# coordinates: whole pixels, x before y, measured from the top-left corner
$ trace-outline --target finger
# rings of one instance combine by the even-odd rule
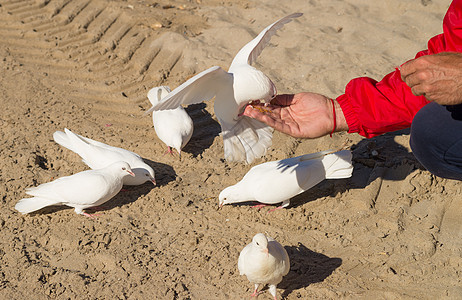
[[[245,109],[242,115],[255,119],[259,121],[263,121],[264,116],[265,118],[266,113],[252,106],[248,105]]]
[[[267,114],[272,114],[273,112],[274,107],[272,106],[264,106],[263,104],[260,104],[256,105],[247,105],[245,109],[241,115],[242,115],[253,118],[259,120],[261,120],[262,117]]]
[[[416,96],[424,96],[426,95],[426,91],[424,85],[420,84],[416,85],[414,85],[411,89],[412,93]]]
[[[280,119],[279,115],[274,114],[270,115],[264,114],[261,117],[260,121],[264,123],[278,131],[289,134],[291,133],[291,127],[286,123],[282,120]]]
[[[292,131],[292,127],[281,119],[281,109],[279,108],[275,110],[270,114],[261,112],[254,108],[247,106],[243,114],[244,115],[255,119],[266,124],[271,127],[281,132],[294,136]]]
[[[407,62],[400,66],[400,67],[401,78],[404,82],[406,78],[407,77],[413,73],[417,72],[416,71],[416,65],[415,60],[411,60]]]
[[[417,73],[413,73],[405,77],[404,81],[411,89],[415,86],[421,84],[422,82],[417,75]]]

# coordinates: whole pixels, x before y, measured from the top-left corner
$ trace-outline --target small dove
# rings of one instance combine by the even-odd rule
[[[283,27],[283,25],[302,15],[302,13],[294,13],[279,20],[265,28],[258,36],[243,47],[234,58],[227,72],[220,67],[214,66],[194,76],[179,86],[166,96],[163,101],[151,107],[145,114],[154,111],[177,108],[182,104],[187,105],[197,103],[211,99],[215,96],[214,112],[221,126],[225,159],[229,161],[237,161],[251,163],[256,159],[266,154],[267,149],[271,146],[273,129],[265,124],[251,118],[240,115],[251,101],[260,101],[269,102],[277,93],[275,85],[263,72],[251,66],[255,61],[277,30]]]
[[[124,185],[139,185],[145,183],[146,181],[150,181],[155,185],[156,183],[154,170],[148,165],[147,165],[139,155],[131,151],[116,147],[111,146],[76,134],[66,128],[65,127],[64,132],[60,131],[56,131],[53,135],[55,142],[79,155],[82,159],[82,161],[92,169],[100,169],[118,161],[124,161],[129,164],[136,177],[125,177],[123,181]]]
[[[290,204],[291,198],[311,188],[325,179],[333,179],[348,178],[352,176],[353,167],[351,162],[352,156],[350,150],[345,150],[333,153],[331,150],[324,151],[281,160],[268,162],[252,167],[242,179],[241,181],[234,185],[226,188],[219,194],[219,205],[222,206],[228,204],[251,201],[257,201],[264,204],[259,206],[270,204],[283,203],[279,208],[286,207]]]
[[[121,189],[123,185],[123,180],[127,175],[135,176],[128,163],[121,161],[112,164],[102,169],[90,170],[80,172],[72,175],[59,178],[51,182],[42,184],[36,187],[28,188],[25,193],[34,197],[30,198],[24,198],[18,201],[14,208],[23,214],[25,214],[36,211],[45,207],[55,205],[66,205],[74,208],[76,213],[90,216],[92,216],[82,211],[88,208],[101,205],[116,195]]]
[[[173,154],[171,148],[176,149],[181,157],[181,150],[189,141],[193,132],[193,121],[181,105],[176,108],[167,110],[153,111],[153,122],[156,133],[160,140],[166,144],[168,149],[167,152]],[[162,102],[163,100],[171,91],[168,86],[153,87],[148,93],[147,96],[152,105],[155,105]]]
[[[238,268],[241,275],[246,275],[246,276],[250,282],[255,284],[255,289],[251,297],[259,296],[257,291],[260,284],[264,285],[269,284],[269,291],[275,300],[277,300],[276,291],[276,285],[282,281],[283,276],[288,274],[290,267],[289,257],[286,251],[282,245],[270,237],[268,237],[261,233],[257,233],[253,238],[251,243],[244,247],[244,248],[240,253],[238,260]]]

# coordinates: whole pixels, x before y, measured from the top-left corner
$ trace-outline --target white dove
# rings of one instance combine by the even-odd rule
[[[24,214],[36,211],[47,206],[58,205],[66,205],[75,208],[75,213],[92,216],[82,211],[88,208],[101,205],[116,195],[121,189],[123,185],[123,180],[127,175],[135,176],[128,163],[121,161],[112,164],[102,169],[84,171],[68,176],[59,178],[51,182],[42,184],[37,187],[28,188],[25,193],[34,197],[30,198],[23,198],[15,205],[15,209]]]
[[[252,167],[238,183],[232,186],[225,188],[219,195],[219,205],[251,201],[258,201],[264,205],[269,204],[283,203],[277,208],[287,207],[290,203],[291,198],[311,188],[325,179],[333,179],[348,178],[352,176],[353,167],[351,162],[352,156],[350,150],[345,150],[333,153],[329,150],[281,160],[268,162]]]
[[[189,141],[193,132],[193,121],[181,105],[176,108],[167,110],[153,111],[153,122],[156,133],[160,140],[166,144],[168,148],[167,152],[173,154],[171,148],[176,149],[181,157],[181,150]],[[171,91],[168,86],[153,87],[148,93],[147,96],[152,105],[155,105],[162,102],[163,100]]]
[[[108,145],[76,134],[66,128],[65,127],[64,132],[60,131],[56,131],[53,135],[55,142],[79,155],[84,163],[88,165],[92,169],[100,169],[118,161],[124,161],[129,164],[136,177],[128,177],[124,178],[124,185],[139,185],[145,183],[146,181],[150,181],[155,185],[156,183],[154,170],[144,162],[142,158],[137,154],[128,150]]]
[[[220,67],[214,66],[194,76],[179,86],[170,93],[159,103],[150,108],[145,114],[155,110],[162,110],[176,108],[182,104],[187,105],[197,103],[211,99],[215,96],[214,111],[221,126],[224,146],[224,158],[229,161],[245,161],[249,163],[264,155],[271,144],[273,129],[265,124],[251,118],[240,115],[248,104],[253,101],[260,101],[269,102],[277,93],[275,85],[264,73],[251,66],[275,33],[279,29],[285,24],[302,15],[302,13],[294,13],[279,20],[264,29],[258,36],[243,47],[234,58],[227,72]]]
[[[269,291],[274,298],[276,300],[276,285],[282,281],[283,276],[288,274],[290,267],[289,257],[286,251],[282,245],[270,237],[268,237],[261,233],[258,233],[253,237],[252,242],[245,247],[240,253],[238,260],[238,268],[241,275],[246,275],[246,276],[250,282],[255,284],[255,290],[251,296],[258,296],[257,290],[260,284],[269,285]]]

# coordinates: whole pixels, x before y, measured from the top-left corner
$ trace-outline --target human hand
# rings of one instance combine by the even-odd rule
[[[462,53],[450,52],[436,54],[423,56],[408,62],[401,66],[400,70],[402,79],[411,89],[413,94],[417,96],[423,95],[427,100],[436,102],[441,105],[454,105],[462,103]]]
[[[332,101],[328,98],[322,95],[313,93],[299,93],[292,95],[288,94],[284,95],[278,95],[273,99],[269,105],[259,104],[252,104],[247,106],[243,113],[243,115],[256,119],[282,132],[297,138],[317,138],[331,133],[334,127],[334,117],[332,104],[334,103],[336,119],[335,131],[349,130],[342,111],[336,100]]]

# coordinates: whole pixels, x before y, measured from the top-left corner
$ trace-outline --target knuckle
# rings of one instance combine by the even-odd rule
[[[417,72],[416,77],[419,81],[424,82],[430,79],[431,75],[428,71],[419,71],[421,72]]]
[[[422,90],[423,90],[425,94],[433,94],[435,91],[435,86],[430,84],[424,84],[422,88]]]

